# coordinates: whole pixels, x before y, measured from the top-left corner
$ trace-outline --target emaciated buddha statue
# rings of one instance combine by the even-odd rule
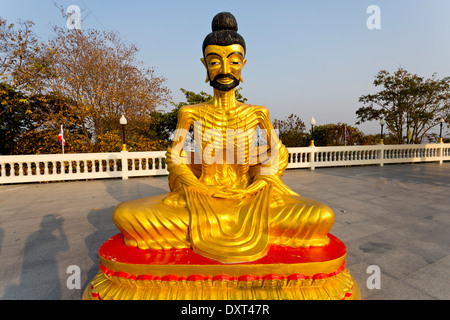
[[[241,73],[245,63],[246,46],[243,38],[238,34],[236,19],[229,13],[219,13],[212,21],[212,32],[204,39],[202,64],[206,67],[207,80],[214,89],[213,100],[204,103],[182,107],[179,111],[177,128],[172,146],[167,152],[166,162],[169,173],[169,185],[171,192],[158,196],[124,202],[117,206],[113,215],[114,222],[121,232],[105,241],[98,250],[100,262],[98,272],[85,289],[82,299],[103,300],[126,300],[130,299],[153,300],[245,300],[360,299],[359,287],[345,267],[346,246],[329,232],[334,222],[334,214],[326,205],[300,196],[284,184],[281,179],[288,162],[288,152],[274,132],[267,108],[257,105],[250,105],[236,100],[235,89],[243,79]],[[189,130],[193,129],[196,151],[187,153],[183,150]],[[264,133],[268,145],[254,146],[257,129]]]
[[[212,31],[203,41],[203,57],[201,61],[206,68],[207,78],[214,91],[213,99],[205,103],[185,106],[179,110],[177,128],[172,146],[168,149],[166,162],[169,173],[170,193],[159,196],[124,202],[115,209],[113,221],[124,236],[125,245],[142,249],[162,250],[190,248],[197,254],[225,263],[233,263],[254,261],[266,255],[270,245],[294,247],[319,247],[327,245],[330,241],[328,234],[334,222],[334,214],[329,207],[313,200],[300,196],[283,183],[281,178],[288,163],[288,152],[275,133],[266,107],[242,103],[236,100],[235,89],[243,81],[241,72],[246,63],[246,47],[244,39],[237,33],[238,27],[234,16],[229,13],[218,13],[212,21]],[[196,162],[184,152],[183,148],[188,132],[193,127],[197,149]],[[267,146],[254,147],[255,133],[258,127],[266,133]]]

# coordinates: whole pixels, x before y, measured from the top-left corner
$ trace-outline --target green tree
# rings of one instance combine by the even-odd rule
[[[121,130],[119,119],[123,113],[128,118],[127,133],[127,144],[134,150],[143,150],[143,148],[158,148],[158,142],[151,139],[149,127],[151,112],[168,102],[170,98],[170,91],[164,85],[165,78],[156,75],[153,69],[147,68],[142,62],[137,60],[138,49],[136,45],[125,42],[117,32],[92,30],[71,30],[55,27],[55,37],[39,43],[32,31],[33,22],[28,21],[15,26],[0,18],[0,82],[9,85],[11,89],[3,87],[2,106],[0,115],[4,121],[2,128],[3,139],[7,139],[2,152],[45,153],[54,152],[53,135],[58,133],[61,124],[66,130],[67,152],[104,152],[120,150],[121,140]],[[27,121],[28,126],[17,131],[19,117],[21,122]],[[32,107],[39,101],[39,110],[32,110]]]
[[[51,69],[54,73],[54,77],[49,78],[44,84],[52,92],[62,98],[70,98],[74,102],[71,106],[71,112],[76,118],[83,131],[87,143],[91,144],[93,151],[109,151],[106,142],[112,140],[102,136],[120,133],[119,117],[125,114],[128,120],[127,130],[128,136],[127,141],[131,142],[131,136],[136,136],[141,129],[139,125],[144,122],[149,122],[149,115],[157,106],[164,105],[168,100],[170,92],[167,88],[163,86],[164,78],[156,76],[154,70],[146,67],[135,58],[138,52],[136,45],[126,43],[116,32],[91,30],[82,31],[78,30],[66,30],[62,28],[55,28],[56,36],[47,43],[44,52],[51,56]]]
[[[0,154],[15,154],[16,146],[22,135],[33,128],[33,123],[32,119],[29,115],[37,110],[35,101],[30,101],[27,96],[20,92],[15,90],[12,86],[0,82]]]
[[[359,144],[366,144],[365,135],[358,129],[354,127],[348,125],[344,123],[339,123],[335,124],[331,124],[319,125],[314,127],[313,139],[316,146],[338,146]],[[344,128],[347,127],[348,133],[348,138]]]
[[[29,64],[38,50],[38,43],[37,38],[32,30],[34,23],[30,21],[20,21],[16,24],[10,23],[0,17],[0,81],[9,84],[12,88],[24,91],[29,88],[27,82],[22,80],[25,70],[25,65]]]
[[[33,111],[28,113],[28,117],[32,119],[33,123],[33,127],[29,130],[21,135],[15,150],[15,154],[43,154],[60,153],[62,149],[59,141],[57,137],[60,131],[61,124],[64,124],[64,132],[66,143],[64,149],[66,153],[91,152],[90,144],[85,141],[82,128],[75,117],[71,112],[70,108],[72,102],[50,93],[48,94],[39,94],[31,96],[29,100],[38,102],[37,107]]]
[[[384,117],[386,121],[387,127],[391,133],[396,143],[403,143],[405,138],[408,138],[408,130],[411,130],[411,140],[415,143],[420,143],[429,130],[438,125],[441,118],[446,118],[450,107],[450,78],[437,79],[435,73],[431,78],[426,79],[415,74],[411,74],[402,68],[400,68],[392,75],[385,70],[381,70],[376,76],[374,82],[375,87],[383,87],[380,91],[374,94],[363,95],[358,100],[364,105],[356,111],[357,119],[357,124],[367,121],[375,120],[379,120]]]
[[[296,115],[292,114],[283,120],[274,119],[273,124],[274,128],[278,131],[279,138],[286,147],[299,147],[308,145],[310,143],[308,142],[309,136],[305,132],[305,123]]]
[[[381,134],[371,134],[367,135],[364,135],[360,143],[362,145],[375,145],[380,143],[381,138]],[[383,138],[383,143],[386,144],[395,144],[395,139],[389,134],[385,135],[384,133]]]

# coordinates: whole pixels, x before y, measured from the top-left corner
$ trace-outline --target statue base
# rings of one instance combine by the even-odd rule
[[[316,300],[331,299],[335,300],[360,299],[360,291],[358,285],[345,267],[346,248],[343,242],[330,234],[330,242],[326,247],[294,248],[272,245],[266,256],[258,260],[246,263],[226,264],[200,256],[189,249],[153,250],[143,250],[125,245],[121,233],[107,240],[99,249],[100,263],[100,270],[84,291],[83,300],[129,300],[133,299],[148,300]]]

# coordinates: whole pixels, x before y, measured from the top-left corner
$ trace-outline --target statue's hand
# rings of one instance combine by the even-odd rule
[[[211,194],[213,197],[220,198],[233,199],[238,200],[242,200],[256,193],[267,185],[267,181],[260,180],[255,182],[246,188],[245,189],[233,188],[219,188],[216,190]]]
[[[216,195],[214,194],[218,194],[227,187],[223,186],[217,185],[206,185],[203,189],[206,193],[212,196]]]
[[[282,197],[278,194],[274,194],[272,197],[270,206],[281,206],[285,204],[285,203]]]
[[[268,182],[265,180],[257,180],[249,186],[246,190],[250,193],[255,193],[264,187],[268,185]],[[280,194],[274,192],[273,194],[272,192],[272,197],[270,202],[270,206],[281,206],[285,204],[284,200]]]
[[[249,194],[253,194],[259,191],[263,188],[267,186],[269,184],[264,180],[258,180],[254,182],[245,189],[245,193]]]
[[[212,197],[219,198],[230,199],[241,200],[247,197],[248,195],[249,194],[243,191],[245,190],[239,189],[224,189],[218,191],[211,195],[214,196]]]
[[[163,199],[163,203],[173,206],[184,206],[186,205],[186,201],[185,200],[181,195],[175,192],[171,192],[173,193],[169,193],[169,195]]]

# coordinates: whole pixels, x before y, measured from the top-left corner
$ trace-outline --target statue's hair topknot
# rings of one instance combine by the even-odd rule
[[[214,17],[212,21],[212,32],[205,37],[202,48],[203,54],[207,45],[213,45],[226,46],[234,44],[240,44],[246,52],[246,47],[245,42],[242,36],[237,33],[238,27],[237,22],[235,18],[231,13],[227,12],[221,12]]]
[[[222,12],[220,13],[219,13],[213,18],[212,23],[212,31],[230,30],[236,32],[238,31],[238,27],[237,22],[235,18],[231,13],[226,12]]]

